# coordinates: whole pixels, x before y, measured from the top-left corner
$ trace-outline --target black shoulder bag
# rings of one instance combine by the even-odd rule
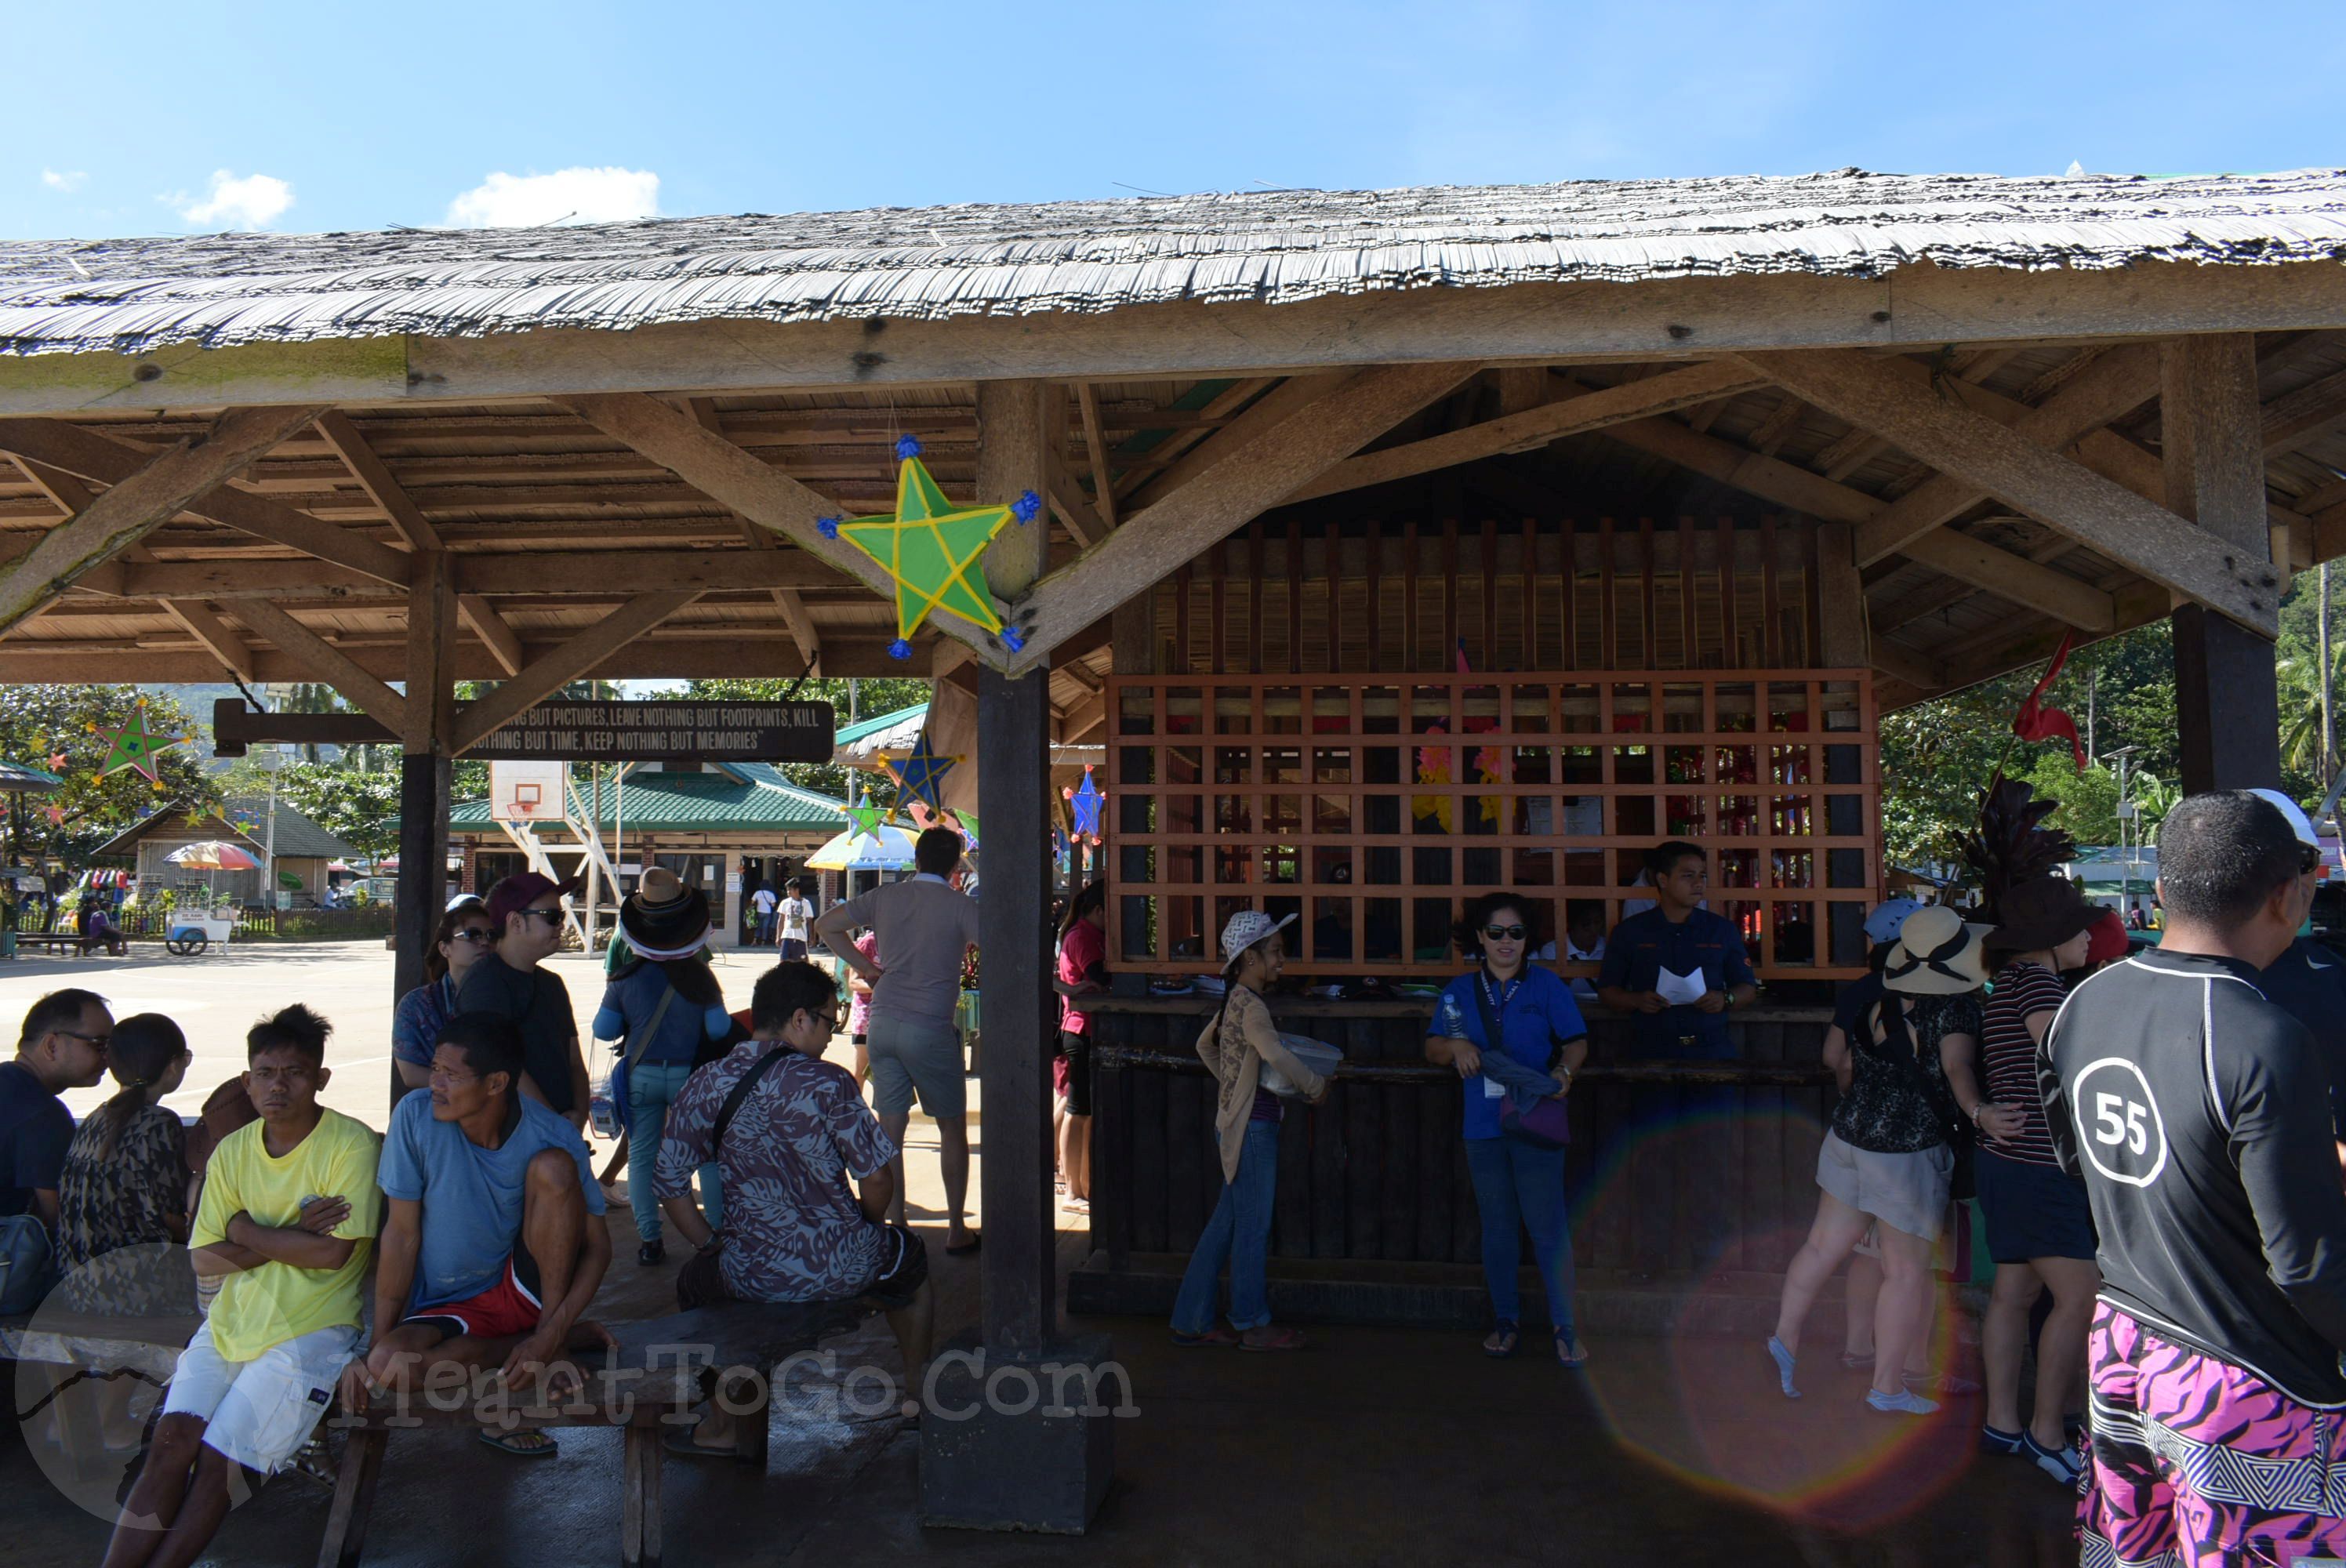
[[[720,1231],[684,1266],[676,1278],[679,1308],[686,1311],[731,1298],[724,1285],[719,1260],[725,1235]],[[767,1073],[793,1049],[786,1044],[778,1044],[749,1067],[729,1093],[712,1124],[709,1158],[713,1163],[719,1155],[727,1131],[748,1094]]]
[[[1876,1004],[1887,1054],[1917,1081],[1917,1087],[1930,1099],[1940,1119],[1943,1138],[1953,1153],[1950,1198],[1965,1201],[1975,1196],[1974,1130],[1953,1104],[1952,1089],[1943,1090],[1922,1066],[1915,1041],[1897,993],[1892,993]]]

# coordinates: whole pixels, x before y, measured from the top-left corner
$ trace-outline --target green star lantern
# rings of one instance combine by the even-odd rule
[[[912,637],[933,610],[947,610],[998,635],[1013,653],[1024,646],[1018,633],[1000,622],[982,571],[974,570],[992,539],[1015,519],[1022,527],[1040,512],[1041,499],[1030,490],[1011,504],[959,508],[951,504],[919,458],[919,441],[907,434],[895,443],[900,470],[897,506],[892,515],[852,519],[824,517],[817,522],[824,537],[843,539],[878,563],[895,584],[900,635],[888,649],[893,658],[910,659]]]
[[[164,749],[191,741],[192,736],[158,737],[148,730],[146,699],[140,698],[128,722],[110,731],[91,724],[90,732],[108,737],[110,747],[108,754],[97,775],[102,778],[128,767],[147,776],[157,789],[163,788],[157,768],[156,757]]]

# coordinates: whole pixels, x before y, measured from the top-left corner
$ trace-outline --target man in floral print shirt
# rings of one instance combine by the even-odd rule
[[[891,1166],[898,1152],[845,1070],[821,1059],[838,1026],[835,983],[826,972],[803,960],[779,963],[756,983],[750,1011],[753,1037],[695,1073],[668,1110],[653,1184],[666,1217],[698,1253],[679,1278],[679,1293],[695,1301],[733,1299],[781,1303],[854,1299],[886,1312],[903,1355],[908,1380],[917,1381],[929,1350],[933,1312],[925,1246],[909,1227],[882,1222],[895,1192]],[[711,1234],[689,1196],[692,1173],[713,1158],[719,1166],[727,1199],[724,1231]],[[713,1408],[689,1439],[688,1451],[730,1454],[730,1417]],[[757,1074],[720,1136],[715,1124],[738,1084]]]

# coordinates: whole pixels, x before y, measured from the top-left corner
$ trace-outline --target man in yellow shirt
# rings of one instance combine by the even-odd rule
[[[330,1075],[322,1062],[330,1023],[298,1003],[257,1023],[249,1033],[245,1086],[260,1118],[225,1137],[212,1156],[189,1242],[198,1276],[223,1279],[218,1300],[178,1362],[146,1466],[125,1505],[105,1560],[107,1568],[185,1568],[204,1550],[230,1507],[237,1467],[264,1476],[284,1466],[325,1412],[342,1369],[358,1349],[362,1284],[379,1225],[378,1136],[362,1123],[317,1104]]]

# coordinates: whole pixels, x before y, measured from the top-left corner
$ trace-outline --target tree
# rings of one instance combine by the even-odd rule
[[[284,769],[278,778],[278,798],[346,840],[365,856],[375,859],[397,851],[399,839],[400,781],[395,774],[362,771],[348,767],[304,764]]]
[[[2067,833],[2081,846],[2116,845],[2120,840],[2117,780],[2111,770],[2093,764],[2080,773],[2066,748],[2047,748],[2025,774],[2017,775],[2032,786],[2037,798],[2056,800],[2060,808],[2049,818],[2046,825]]]
[[[199,758],[190,747],[172,747],[154,758],[161,789],[132,769],[97,777],[110,748],[109,739],[90,727],[117,728],[136,711],[140,688],[126,685],[48,685],[0,686],[0,757],[63,775],[66,785],[47,796],[27,795],[21,817],[8,826],[24,860],[33,865],[50,856],[77,869],[103,843],[142,819],[163,813],[208,811],[221,799],[218,783],[204,774]],[[196,725],[176,702],[159,696],[148,699],[148,728],[158,735],[195,733]]]

